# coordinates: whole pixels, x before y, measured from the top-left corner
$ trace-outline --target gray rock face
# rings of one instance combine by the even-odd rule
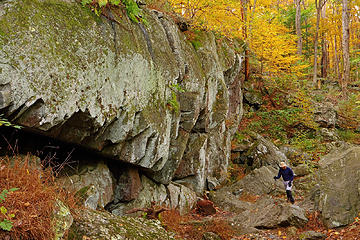
[[[279,191],[283,192],[284,187],[281,180],[276,181],[272,178],[278,174],[278,169],[271,166],[264,166],[254,170],[249,174],[239,181],[230,186],[231,192],[236,192],[237,190],[242,189],[247,192],[256,195],[268,194],[273,192],[276,190],[278,193]]]
[[[285,154],[278,149],[274,144],[267,140],[263,137],[257,134],[255,138],[256,140],[247,152],[242,154],[241,158],[245,159],[245,165],[247,165],[249,170],[255,169],[264,166],[271,166],[277,169],[280,162],[285,162],[289,166],[289,162]]]
[[[176,172],[175,177],[179,183],[186,185],[190,185],[193,190],[198,193],[201,194],[206,187],[206,175],[207,177],[206,167],[209,161],[207,154],[207,147],[208,135],[199,133],[197,134],[191,134],[188,143],[185,153]]]
[[[118,179],[117,182],[114,193],[114,202],[115,204],[122,201],[124,202],[133,200],[137,198],[139,193],[140,192],[142,187],[140,177],[137,169],[133,168],[129,168],[122,172],[122,173]]]
[[[301,164],[293,168],[294,174],[297,176],[304,176],[310,174],[310,170],[308,166],[305,164]]]
[[[59,184],[70,190],[77,191],[79,195],[83,198],[85,206],[95,210],[98,206],[104,208],[107,204],[113,200],[114,190],[114,180],[112,174],[107,166],[103,163],[98,163],[96,164],[89,164],[82,166],[80,170],[72,175],[66,176],[61,177],[57,180]]]
[[[148,176],[159,183],[168,184],[173,180],[176,170],[183,160],[183,156],[192,155],[189,139],[194,139],[200,133],[207,139],[202,148],[203,154],[194,162],[208,160],[206,172],[201,164],[193,168],[196,178],[191,180],[193,185],[199,180],[199,186],[194,186],[197,192],[204,188],[205,179],[209,176],[221,181],[226,178],[226,171],[230,153],[230,136],[234,133],[242,115],[242,96],[238,74],[241,67],[242,58],[224,41],[217,43],[213,34],[201,33],[201,47],[196,51],[186,39],[171,18],[157,11],[145,11],[146,18],[149,23],[146,27],[132,22],[126,17],[119,17],[115,14],[116,23],[96,16],[74,1],[56,0],[52,1],[27,0],[23,1],[0,1],[0,109],[4,110],[14,123],[28,127],[54,138],[88,147],[98,151],[104,155],[145,169]],[[181,93],[175,86],[179,86],[186,91]],[[181,178],[190,177],[183,172]],[[177,101],[178,109],[173,106]]]
[[[85,209],[79,214],[79,218],[75,219],[68,234],[68,239],[73,240],[82,240],[84,236],[90,239],[101,239],[124,240],[134,240],[138,239],[149,240],[161,240],[166,239],[173,240],[175,239],[171,234],[166,232],[159,221],[151,220],[147,220],[142,218],[120,217],[114,216],[106,212],[103,212]]]
[[[256,203],[256,208],[262,210],[257,212],[253,213],[253,211],[249,211],[243,214],[249,216],[251,225],[259,229],[263,229],[274,228],[282,226],[292,226],[301,227],[305,225],[308,220],[305,215],[306,215],[305,210],[296,205],[292,205],[285,203],[277,202],[277,200],[265,198]]]
[[[306,153],[301,151],[298,149],[287,146],[281,146],[279,149],[281,152],[285,154],[285,155],[292,164],[297,165],[302,163],[311,161],[311,157]]]
[[[338,135],[335,131],[335,129],[331,129],[333,130],[326,128],[321,128],[319,129],[319,133],[323,138],[324,140],[330,142],[334,142],[339,140],[339,136]]]
[[[337,120],[337,114],[333,104],[332,104],[328,102],[324,102],[326,103],[317,104],[314,113],[315,117],[314,121],[324,128],[330,128],[335,127]]]
[[[254,170],[237,182],[231,185],[223,187],[216,191],[210,192],[209,197],[214,204],[224,210],[235,214],[229,220],[230,225],[240,232],[253,232],[257,229],[266,229],[291,226],[300,227],[304,225],[307,221],[305,210],[299,206],[286,203],[285,200],[274,197],[274,195],[285,194],[284,187],[281,180],[276,181],[272,178],[279,171],[272,166],[268,165]]]
[[[360,209],[360,193],[359,189],[360,175],[360,147],[350,147],[350,148],[332,152],[322,158],[319,162],[320,168],[318,177],[318,181],[320,185],[319,189],[320,193],[318,205],[324,222],[327,227],[332,228],[346,225],[352,222],[357,215]]]
[[[108,208],[109,211],[115,215],[122,216],[127,215],[126,212],[134,208],[146,208],[151,206],[151,202],[155,202],[157,206],[158,205],[165,206],[171,208],[178,209],[181,214],[188,213],[193,207],[197,201],[197,197],[195,192],[188,188],[182,185],[175,183],[171,183],[166,186],[162,184],[155,183],[144,175],[141,178],[142,189],[135,200],[128,202],[124,202],[112,203]]]
[[[232,207],[228,210],[235,214],[231,217],[228,218],[230,225],[242,232],[246,229],[253,229],[252,231],[259,229],[269,229],[281,227],[286,227],[290,226],[301,227],[305,225],[308,220],[305,215],[306,215],[305,210],[298,206],[289,204],[281,199],[274,199],[267,197],[263,197],[252,203],[246,202],[233,198],[228,202],[232,202]],[[216,198],[212,197],[212,199],[217,205],[218,203]]]

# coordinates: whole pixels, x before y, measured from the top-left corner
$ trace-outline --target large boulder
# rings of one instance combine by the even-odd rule
[[[256,208],[251,209],[244,213],[242,215],[249,219],[249,225],[258,229],[265,229],[291,226],[300,227],[304,226],[307,222],[306,214],[305,210],[296,205],[294,205],[283,202],[283,200],[277,200],[270,198],[263,198],[255,203]]]
[[[330,228],[343,226],[353,222],[353,220],[358,214],[360,210],[360,184],[359,186],[360,178],[360,147],[351,147],[335,150],[322,158],[319,162],[320,169],[318,174],[319,192],[319,197],[318,206],[325,225]]]
[[[259,134],[253,135],[254,141],[251,146],[246,152],[242,153],[241,159],[244,159],[244,163],[248,170],[252,170],[264,166],[271,166],[277,169],[279,162],[285,162],[289,166],[289,162],[285,154],[278,149],[273,143],[267,140]]]
[[[301,207],[287,203],[282,199],[277,199],[264,196],[253,202],[242,201],[237,197],[227,195],[228,200],[221,202],[216,194],[213,194],[211,198],[215,204],[225,208],[225,210],[232,212],[232,216],[228,217],[226,221],[239,232],[260,229],[268,229],[291,226],[300,227],[304,226],[308,220],[306,217],[306,211]]]
[[[95,150],[104,156],[142,168],[151,179],[163,184],[170,184],[178,167],[181,163],[191,134],[196,133],[207,134],[206,156],[209,160],[206,174],[197,169],[199,179],[213,177],[222,182],[226,177],[226,171],[230,153],[230,137],[234,132],[242,116],[242,96],[238,74],[241,67],[242,58],[230,47],[231,43],[225,41],[217,42],[213,33],[201,33],[201,47],[195,50],[175,23],[171,17],[155,10],[144,10],[144,15],[149,23],[147,26],[131,22],[126,16],[119,16],[115,13],[107,13],[114,22],[104,17],[98,17],[75,1],[63,0],[45,1],[39,0],[9,1],[0,1],[0,108],[11,121],[37,132],[48,136]],[[198,191],[203,188],[204,180],[194,187]]]
[[[93,210],[85,209],[77,217],[72,225],[68,235],[69,240],[98,239],[128,240],[134,240],[138,239],[149,240],[161,240],[166,239],[173,240],[175,239],[171,233],[166,232],[164,228],[161,225],[160,221],[156,220],[149,220],[142,218],[122,217],[114,216],[106,212],[102,212]]]
[[[265,194],[283,192],[284,187],[282,181],[280,180],[275,181],[273,177],[278,174],[278,169],[271,166],[264,166],[254,170],[240,180],[229,186],[219,190],[221,192],[225,191],[229,191],[234,193],[242,191],[255,195],[261,195]]]

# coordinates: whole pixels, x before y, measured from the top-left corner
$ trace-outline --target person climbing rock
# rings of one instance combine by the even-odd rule
[[[293,183],[292,183],[294,178],[294,174],[291,168],[287,166],[285,162],[281,162],[280,164],[280,168],[277,176],[273,176],[275,180],[280,178],[282,175],[284,185],[286,192],[287,196],[287,200],[291,202],[292,204],[295,202],[291,192]]]

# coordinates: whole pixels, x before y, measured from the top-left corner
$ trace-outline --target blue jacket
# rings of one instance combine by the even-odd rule
[[[291,168],[287,167],[284,169],[280,168],[278,174],[279,175],[275,178],[278,179],[282,176],[284,181],[293,181],[294,175],[294,174]]]

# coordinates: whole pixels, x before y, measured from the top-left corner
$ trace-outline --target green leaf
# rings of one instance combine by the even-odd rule
[[[91,0],[82,0],[81,2],[82,6],[84,6],[91,3],[93,1]]]
[[[97,16],[100,16],[101,12],[101,9],[97,10],[97,8],[95,8],[94,11]]]
[[[108,1],[109,0],[98,0],[98,3],[100,7],[103,7],[107,5]]]
[[[6,231],[10,231],[12,228],[13,227],[12,222],[6,219],[5,219],[1,222],[0,223],[0,229],[2,229]]]
[[[1,212],[4,216],[7,212],[7,209],[3,206],[1,206],[0,209]]]
[[[9,192],[13,192],[19,190],[19,188],[13,188],[9,189]]]
[[[121,1],[122,0],[110,0],[110,3],[113,5],[119,5]]]
[[[8,217],[10,218],[14,218],[15,216],[15,214],[9,214]]]

